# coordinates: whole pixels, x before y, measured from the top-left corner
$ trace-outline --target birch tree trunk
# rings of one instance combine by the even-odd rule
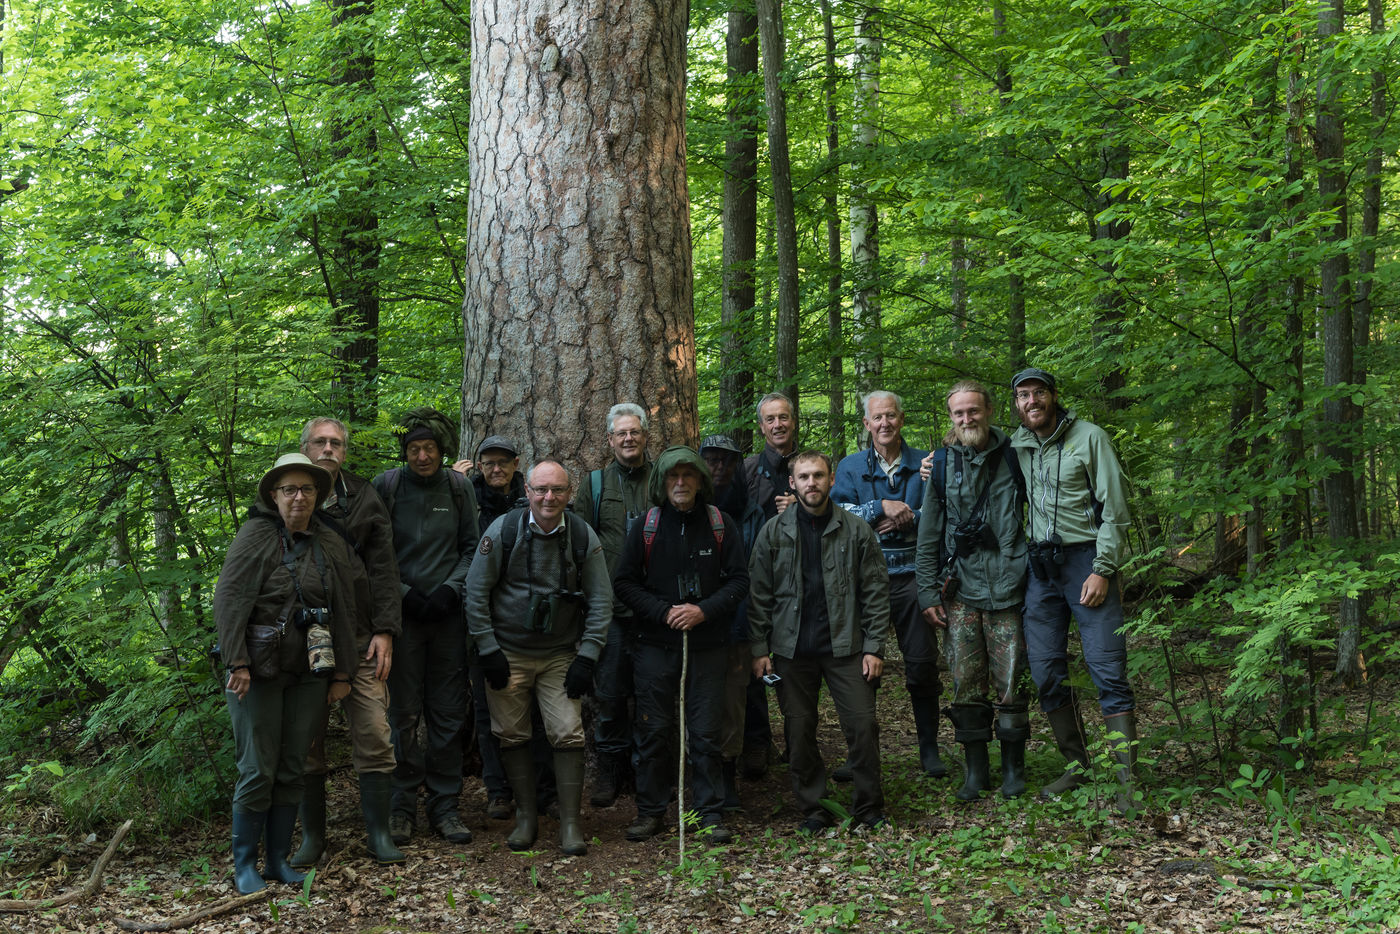
[[[827,284],[828,338],[828,441],[825,449],[838,461],[845,454],[844,419],[844,386],[842,294],[842,248],[839,210],[837,198],[840,180],[838,111],[836,106],[837,72],[835,31],[830,0],[821,0],[824,34],[825,56],[824,96],[825,100],[827,157],[830,168],[825,187],[823,212],[826,219],[828,274]]]
[[[484,0],[472,4],[470,167],[462,418],[464,451],[496,431],[513,438],[529,462],[547,454],[572,467],[592,467],[605,456],[605,411],[618,400],[636,402],[650,414],[652,446],[697,441],[695,346],[684,114],[687,5],[592,0],[566,5],[540,0]]]
[[[855,151],[849,226],[854,279],[853,310],[856,378],[860,391],[867,392],[877,388],[883,372],[881,297],[879,263],[879,210],[869,189],[869,161],[878,141],[881,48],[880,9],[862,5],[857,12],[853,61],[854,95],[852,142]]]

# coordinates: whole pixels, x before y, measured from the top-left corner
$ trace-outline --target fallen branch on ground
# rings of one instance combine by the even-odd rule
[[[93,895],[101,888],[102,874],[121,841],[131,828],[134,821],[128,819],[118,830],[96,862],[86,883],[80,888],[54,898],[30,899],[10,899],[0,900],[0,911],[13,912],[44,910],[60,907]]]
[[[121,930],[140,932],[165,932],[189,927],[203,920],[233,911],[243,906],[267,899],[272,893],[270,887],[247,895],[231,898],[191,913],[163,921],[153,922],[143,922],[121,917],[116,917],[115,922]]]

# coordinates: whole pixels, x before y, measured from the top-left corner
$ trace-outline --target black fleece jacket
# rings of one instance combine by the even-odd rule
[[[691,631],[692,647],[711,647],[727,644],[729,627],[736,609],[748,592],[748,575],[741,531],[732,517],[722,513],[725,529],[722,543],[717,543],[703,499],[697,500],[697,507],[683,514],[668,503],[662,507],[649,561],[645,553],[644,533],[645,517],[635,523],[627,538],[613,580],[615,596],[635,614],[628,622],[629,635],[643,642],[680,648],[682,633],[667,626],[665,620],[670,608],[679,603],[682,574],[695,573],[699,584],[699,600],[693,600],[705,614],[704,622]]]

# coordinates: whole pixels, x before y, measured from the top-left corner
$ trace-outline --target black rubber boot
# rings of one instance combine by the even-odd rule
[[[1136,757],[1137,735],[1135,712],[1130,710],[1105,717],[1105,725],[1111,750],[1117,766],[1116,772],[1120,787],[1115,797],[1115,808],[1120,814],[1130,817],[1135,813],[1133,775]]]
[[[382,865],[405,862],[405,855],[393,842],[389,828],[390,804],[392,789],[392,773],[359,773],[359,786],[362,812],[366,828],[368,850],[377,863]]]
[[[294,868],[308,868],[316,865],[324,853],[326,821],[326,776],[308,774],[302,802],[299,808],[299,814],[302,833],[300,846],[290,859],[289,864]]]
[[[535,769],[531,750],[528,745],[501,749],[501,760],[513,793],[516,807],[516,824],[507,838],[507,846],[514,852],[527,851],[533,847],[538,833],[538,824]]]
[[[938,746],[939,714],[937,697],[925,697],[911,696],[911,703],[918,738],[921,768],[929,777],[942,778],[948,774],[947,767],[941,758]]]
[[[257,868],[258,849],[264,832],[267,816],[266,812],[255,813],[234,811],[232,815],[232,847],[235,885],[238,892],[245,895],[265,889],[266,885]]]
[[[946,711],[954,727],[954,740],[963,745],[965,758],[965,772],[964,783],[955,795],[959,801],[976,801],[990,786],[990,772],[988,744],[992,737],[992,725],[993,713],[989,704],[954,704]]]
[[[1046,799],[1053,798],[1085,783],[1088,775],[1088,757],[1086,753],[1083,722],[1076,705],[1070,702],[1046,714],[1060,752],[1069,761],[1069,766],[1059,778],[1040,789],[1039,796]]]
[[[554,765],[559,807],[560,837],[561,848],[565,854],[573,856],[584,856],[588,850],[579,825],[584,769],[584,750],[580,749],[556,749],[554,753]]]
[[[1002,796],[1006,798],[1018,797],[1026,791],[1025,769],[1025,748],[1029,735],[1029,718],[1025,708],[1021,707],[1003,707],[997,712],[996,732],[1001,748]]]
[[[298,808],[296,805],[274,805],[267,814],[265,836],[266,846],[264,870],[264,878],[282,882],[292,885],[298,885],[305,881],[305,875],[294,871],[287,862],[292,833],[295,826]]]
[[[743,808],[737,790],[737,761],[731,758],[722,760],[722,772],[724,792],[723,807],[726,811],[737,811]]]

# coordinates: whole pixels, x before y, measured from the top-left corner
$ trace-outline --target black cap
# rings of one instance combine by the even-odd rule
[[[1057,393],[1056,381],[1052,375],[1043,369],[1032,367],[1019,372],[1011,379],[1011,389],[1014,393],[1018,386],[1024,382],[1034,380],[1044,383],[1051,393]]]
[[[729,436],[722,434],[713,434],[705,436],[698,449],[703,456],[704,450],[713,449],[739,454],[743,453]]]
[[[488,450],[502,450],[517,458],[519,453],[515,446],[504,436],[496,435],[492,435],[483,440],[479,445],[477,449],[477,457],[480,458],[482,452]]]

